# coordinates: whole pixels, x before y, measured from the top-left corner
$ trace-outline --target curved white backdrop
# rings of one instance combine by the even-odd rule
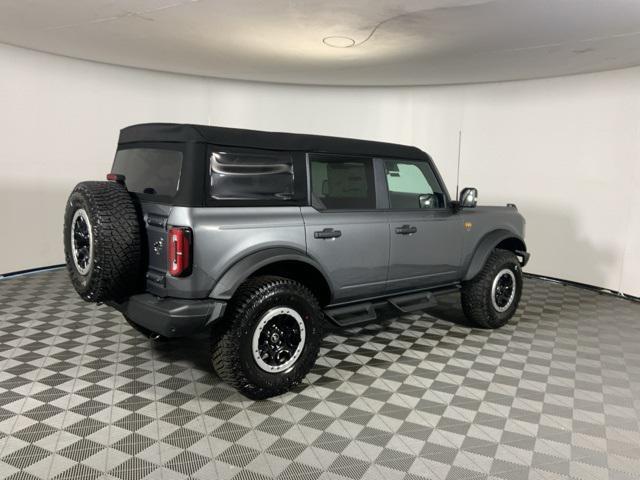
[[[461,186],[477,186],[481,203],[495,204],[516,203],[527,219],[527,242],[533,257],[526,271],[595,285],[640,296],[640,68],[552,79],[492,84],[442,87],[371,88],[276,85],[183,76],[92,63],[0,45],[0,198],[3,222],[0,240],[0,273],[62,263],[62,218],[66,198],[77,181],[103,178],[111,163],[120,127],[141,122],[187,122],[246,128],[324,134],[413,144],[430,153],[435,159],[452,194],[455,190],[458,131],[463,131]]]

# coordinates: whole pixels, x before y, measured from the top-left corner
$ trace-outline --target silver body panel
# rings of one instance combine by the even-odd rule
[[[443,210],[419,210],[408,212],[400,211],[390,212],[390,220],[391,246],[387,287],[388,292],[449,283],[457,279],[460,271],[461,263],[461,247],[463,238],[461,226],[461,218],[450,209]],[[396,230],[408,225],[417,229],[414,234],[397,234]]]
[[[164,297],[189,298],[206,298],[227,271],[238,262],[258,252],[276,248],[290,250],[320,266],[332,289],[331,302],[335,304],[397,292],[436,287],[461,281],[479,244],[486,235],[498,229],[509,232],[519,239],[524,237],[524,220],[514,207],[480,207],[464,209],[456,213],[447,209],[404,211],[380,210],[364,212],[321,212],[312,207],[175,207],[146,203],[142,205],[146,217],[166,217],[166,227],[147,224],[147,240],[150,261],[147,288],[153,294]],[[193,231],[193,269],[191,275],[180,279],[166,275],[166,246],[157,247],[171,225],[190,227]],[[315,233],[327,228],[341,231],[338,238],[315,238]],[[395,234],[395,229],[406,225],[415,226],[416,232],[409,235]]]
[[[173,207],[168,220],[169,225],[189,226],[193,232],[193,271],[190,276],[182,278],[167,277],[167,289],[172,291],[170,295],[184,298],[207,297],[217,281],[230,267],[243,258],[261,250],[276,247],[289,247],[297,250],[304,255],[306,251],[305,230],[299,207],[203,207],[199,208]]]
[[[350,212],[321,212],[311,207],[301,207],[306,230],[307,254],[322,266],[331,277],[334,286],[333,301],[343,301],[360,297],[372,297],[383,293],[387,277],[389,256],[389,234],[388,215],[386,211]],[[327,239],[315,238],[315,233],[326,228],[332,228],[341,232],[340,237]]]

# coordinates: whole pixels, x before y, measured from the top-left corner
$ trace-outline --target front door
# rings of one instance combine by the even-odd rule
[[[301,208],[304,219],[308,254],[322,265],[333,282],[334,292],[333,303],[379,295],[384,292],[388,269],[390,236],[387,212],[377,209],[373,162],[371,158],[317,154],[311,154],[309,158],[311,200],[312,206]]]
[[[383,162],[389,198],[390,257],[387,292],[435,286],[455,281],[459,274],[463,225],[462,220],[448,207],[444,189],[427,161],[387,160]]]

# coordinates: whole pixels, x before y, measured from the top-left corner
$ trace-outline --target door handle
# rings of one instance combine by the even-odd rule
[[[326,228],[321,231],[315,231],[314,234],[314,238],[319,239],[328,239],[337,238],[341,236],[341,231],[339,230],[335,230],[332,228]]]
[[[408,235],[415,234],[417,231],[417,227],[409,225],[404,225],[401,227],[396,227],[395,229],[395,233],[397,234],[404,235]]]

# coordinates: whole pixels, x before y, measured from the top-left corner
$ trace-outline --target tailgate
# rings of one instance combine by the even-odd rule
[[[143,216],[146,235],[147,259],[148,259],[146,276],[147,290],[152,293],[163,296],[166,285],[166,276],[168,268],[167,241],[167,222],[171,210],[171,206],[159,204],[142,203]]]

